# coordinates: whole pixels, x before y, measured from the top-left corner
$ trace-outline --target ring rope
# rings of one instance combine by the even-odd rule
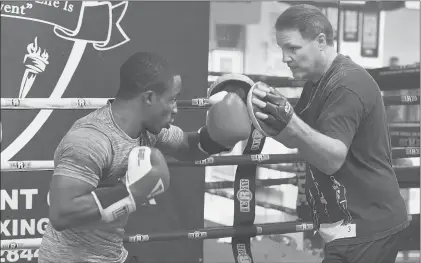
[[[385,67],[371,69],[367,69],[368,72],[378,84],[382,91],[388,90],[411,89],[420,89],[420,63],[415,63],[413,64],[405,65],[401,66]],[[304,86],[306,80],[300,80],[288,77],[264,75],[248,74],[246,75],[255,82],[262,81],[273,87],[289,87],[291,88],[296,87],[300,88]],[[230,73],[228,72],[208,72],[208,82],[210,81],[210,77],[219,77]],[[406,83],[403,87],[402,83]]]
[[[251,155],[241,155],[219,156],[212,156],[203,160],[195,161],[179,161],[171,159],[167,160],[168,165],[173,166],[212,166],[235,165],[259,163],[271,164],[283,162],[285,163],[302,162],[304,159],[297,154],[255,154]],[[54,160],[42,161],[23,160],[25,161],[12,161],[2,162],[1,171],[6,171],[10,172],[19,171],[37,171],[54,170]]]
[[[401,166],[392,166],[398,179],[398,183],[400,184],[401,188],[416,188],[420,186],[420,182],[419,178],[420,172],[420,166],[409,166],[405,167]],[[298,184],[300,176],[306,175],[302,172],[298,172],[296,176],[286,178],[266,179],[256,179],[256,187],[264,187],[283,184],[296,185]],[[233,188],[233,181],[216,181],[212,182],[205,182],[205,190],[218,189],[226,189]]]
[[[290,215],[295,216],[297,215],[296,209],[291,208],[287,207],[277,204],[257,200],[257,198],[255,198],[255,206],[265,207],[263,208],[271,209],[286,213]],[[212,195],[216,195],[222,197],[230,199],[235,201],[237,197],[236,196],[235,194],[226,192],[219,189],[212,189],[210,190],[206,190],[206,192]]]
[[[167,161],[168,165],[180,167],[201,166],[213,166],[236,165],[261,164],[268,164],[287,163],[302,162],[305,160],[298,154],[253,154],[251,155],[241,155],[219,156],[214,156],[198,161],[185,161],[169,160]],[[22,160],[20,161],[9,161],[1,163],[1,171],[4,172],[29,171],[39,171],[54,170],[54,161],[50,160],[45,161],[27,160]],[[420,147],[399,147],[392,149],[392,156],[394,159],[401,158],[407,158],[420,157]]]
[[[291,185],[297,185],[298,181],[298,177],[294,176],[294,177],[285,178],[267,179],[256,179],[256,187],[266,187],[276,185],[288,184]],[[232,181],[217,181],[215,182],[206,182],[205,185],[205,190],[218,189],[229,189],[234,187],[234,182]],[[303,176],[306,173],[302,173]]]
[[[99,108],[105,105],[109,101],[114,99],[112,98],[61,98],[57,99],[43,98],[26,98],[22,99],[18,98],[1,98],[1,106],[2,110],[23,110],[46,109],[57,109],[66,110],[71,109],[75,110],[80,109],[86,110]],[[420,96],[404,95],[400,96],[396,95],[397,96],[387,96],[383,97],[385,106],[398,105],[419,105],[420,100]],[[208,98],[194,98],[187,100],[180,100],[176,102],[179,109],[206,109],[210,106]],[[288,100],[293,104],[297,103],[298,98],[289,98]]]
[[[311,223],[299,222],[295,221],[293,222],[274,223],[260,224],[256,224],[248,226],[242,226],[234,227],[230,226],[222,227],[215,227],[189,230],[187,231],[173,231],[169,232],[145,234],[127,235],[124,236],[123,241],[125,243],[156,242],[162,241],[185,240],[195,240],[214,239],[230,237],[237,237],[241,236],[252,237],[259,235],[280,234],[309,231],[313,230],[313,224]],[[1,249],[4,250],[31,249],[39,248],[42,238],[34,238],[30,239],[19,239],[1,240]]]
[[[420,123],[389,123],[388,126],[389,128],[389,132],[391,136],[395,136],[418,137],[419,140],[420,134]]]

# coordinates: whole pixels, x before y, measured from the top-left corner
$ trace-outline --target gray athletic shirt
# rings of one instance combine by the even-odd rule
[[[138,139],[131,138],[117,126],[111,113],[111,103],[107,105],[76,121],[69,131],[64,137],[55,151],[54,158],[55,167],[53,176],[58,175],[67,176],[78,179],[97,187],[112,183],[125,174],[127,166],[127,155],[134,146],[140,145],[156,147],[166,154],[177,151],[183,140],[183,131],[174,125],[168,129],[164,129],[157,135],[146,133]],[[124,216],[111,223],[97,222],[59,232],[54,229],[49,223],[45,232],[39,251],[38,263],[71,263],[92,262],[117,263],[124,262],[128,254],[123,245],[124,228],[127,222],[128,216]]]

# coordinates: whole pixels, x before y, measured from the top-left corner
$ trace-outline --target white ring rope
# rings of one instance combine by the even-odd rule
[[[27,98],[23,99],[11,98],[1,98],[1,108],[4,109],[60,109],[96,109],[106,105],[107,101],[112,98],[62,98],[58,99],[40,98]]]
[[[1,109],[12,109],[16,110],[27,109],[96,109],[106,105],[107,101],[114,98],[27,98],[23,99],[17,98],[1,98]],[[219,78],[217,76],[208,76],[208,81],[212,82]]]
[[[50,171],[54,170],[54,161],[52,160],[41,161],[31,160],[24,160],[20,161],[2,161],[1,164],[1,172],[21,172],[42,171]],[[413,166],[405,167],[397,166],[393,166],[394,169],[399,169],[410,168]],[[206,165],[205,163],[200,162],[200,164],[192,164],[189,166],[203,165],[207,166]],[[288,166],[284,172],[296,172],[298,171],[288,170]],[[227,159],[229,159],[233,156],[226,156]],[[237,155],[240,156],[245,156],[243,155]],[[223,165],[228,165],[226,164],[220,164]],[[249,162],[252,163],[252,161]],[[223,157],[225,156],[220,156]]]
[[[53,160],[41,161],[36,161],[26,160],[24,161],[13,161],[1,162],[1,171],[4,172],[8,172],[27,171],[50,171],[54,169],[54,162]]]
[[[1,250],[9,250],[28,249],[36,249],[40,247],[42,240],[42,238],[29,238],[27,239],[17,239],[5,240],[1,240]]]

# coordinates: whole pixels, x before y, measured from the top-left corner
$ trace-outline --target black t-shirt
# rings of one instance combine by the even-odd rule
[[[409,225],[405,202],[400,193],[398,182],[391,161],[391,147],[384,104],[379,87],[367,71],[342,55],[338,55],[325,75],[316,83],[307,80],[300,99],[295,107],[296,113],[312,128],[332,138],[342,141],[349,149],[346,159],[342,167],[331,176],[325,174],[318,170],[313,165],[308,165],[306,180],[306,192],[307,200],[312,211],[312,217],[315,224],[336,222],[342,220],[356,224],[357,238],[347,239],[341,239],[334,241],[348,244],[378,239],[397,232]]]

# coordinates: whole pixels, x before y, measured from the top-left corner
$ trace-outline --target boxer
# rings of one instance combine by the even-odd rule
[[[314,6],[301,4],[290,7],[279,16],[275,25],[277,42],[283,53],[283,62],[289,66],[295,78],[306,79],[300,99],[294,108],[283,94],[262,82],[254,84],[248,95],[247,102],[249,112],[254,126],[264,134],[291,148],[297,148],[301,156],[307,161],[306,186],[307,197],[315,227],[326,242],[324,262],[365,262],[394,263],[398,252],[399,233],[409,225],[405,202],[400,194],[399,187],[391,160],[391,148],[386,115],[382,96],[378,85],[366,70],[341,54],[337,53],[334,47],[333,29],[329,21],[321,11]]]
[[[123,246],[124,228],[130,214],[135,213],[137,208],[148,200],[164,192],[169,186],[169,171],[164,155],[171,156],[179,160],[202,160],[213,154],[231,150],[236,143],[249,137],[251,127],[244,99],[234,92],[224,90],[228,82],[234,86],[245,81],[234,77],[225,77],[213,86],[219,91],[209,98],[212,102],[205,125],[197,131],[186,132],[173,124],[177,109],[177,97],[181,90],[181,77],[173,74],[164,59],[155,53],[139,52],[128,58],[120,68],[120,87],[113,101],[109,101],[105,106],[76,121],[58,145],[54,155],[54,170],[50,186],[50,196],[49,221],[39,251],[38,263],[121,262],[136,262]]]

